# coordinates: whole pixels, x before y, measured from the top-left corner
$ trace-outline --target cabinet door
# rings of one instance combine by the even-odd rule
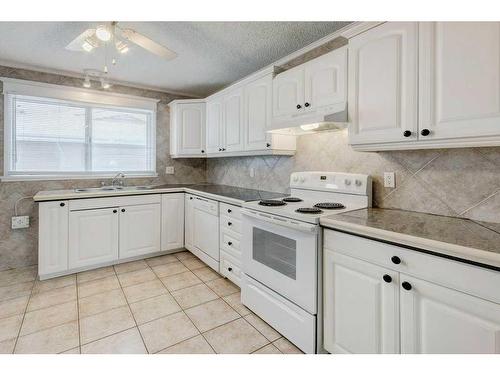
[[[214,99],[207,100],[207,114],[206,137],[206,149],[207,153],[217,153],[222,152],[223,144],[223,126],[222,128],[223,104],[221,98]]]
[[[161,209],[160,204],[146,204],[144,205],[128,206],[120,208],[120,250],[119,255],[120,259],[124,259],[140,255],[152,253],[160,251],[161,221]]]
[[[305,71],[305,111],[315,110],[322,107],[325,107],[339,103],[345,103],[347,92],[347,47],[342,47],[306,63],[304,67]]]
[[[295,67],[276,76],[273,81],[273,117],[286,117],[303,113],[304,109],[304,71],[303,67]]]
[[[399,353],[399,298],[398,273],[378,266],[325,249],[324,257],[324,346],[330,353]]]
[[[401,287],[401,353],[449,353],[453,354],[470,353],[500,353],[500,305],[460,292],[402,274],[400,278],[401,284],[411,288],[410,291]]]
[[[245,150],[265,150],[271,142],[271,137],[267,131],[271,122],[272,108],[272,75],[269,75],[248,84],[245,88],[244,93],[244,110]]]
[[[195,201],[193,213],[193,245],[195,247],[215,260],[219,261],[219,217],[213,213],[207,212],[211,210],[206,208],[206,202],[197,197]]]
[[[187,103],[185,104],[178,104],[178,115],[176,118],[178,122],[178,154],[183,155],[197,155],[203,153],[205,146],[205,103]]]
[[[119,237],[118,233],[119,219],[118,208],[105,208],[101,209],[95,209],[69,212],[69,269],[91,266],[113,261],[118,260],[118,251]]]
[[[39,205],[39,246],[38,253],[39,261],[38,266],[40,275],[44,275],[64,271],[68,269],[68,228],[69,214],[68,201],[60,201],[56,202],[41,202]]]
[[[235,89],[224,98],[224,110],[223,119],[225,136],[224,137],[224,149],[229,152],[242,151],[244,147],[244,142],[243,137],[244,133],[243,128],[243,93],[242,89]]]
[[[348,87],[348,109],[350,121],[349,136],[351,144],[383,143],[390,142],[415,141],[417,137],[417,40],[418,24],[414,22],[388,22],[350,39],[349,44],[348,70],[349,74]]]
[[[184,193],[173,193],[171,194],[163,194],[162,198],[161,245],[161,251],[182,248],[184,245]]]
[[[500,22],[433,22],[435,23],[420,23],[420,113],[419,120],[420,132],[424,129],[431,130],[428,136],[419,136],[420,140],[430,141],[438,139],[469,137],[500,136]]]
[[[186,249],[191,250],[194,246],[194,220],[193,222],[194,216],[194,196],[187,194],[186,193],[185,200],[185,241],[184,239]]]

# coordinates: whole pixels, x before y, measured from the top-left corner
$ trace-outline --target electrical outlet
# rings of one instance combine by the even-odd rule
[[[384,172],[384,187],[391,188],[395,188],[395,173],[393,172]]]
[[[30,220],[29,221],[29,216],[13,216],[12,219],[11,225],[12,229],[17,229],[28,228]]]
[[[174,174],[174,167],[172,166],[167,166],[165,170],[166,174]]]

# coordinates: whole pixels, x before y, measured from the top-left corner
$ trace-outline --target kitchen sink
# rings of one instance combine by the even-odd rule
[[[73,190],[78,193],[89,192],[110,191],[128,191],[147,190],[151,190],[155,188],[152,186],[125,186],[127,187],[121,186],[103,186],[103,187],[81,188],[77,188]]]

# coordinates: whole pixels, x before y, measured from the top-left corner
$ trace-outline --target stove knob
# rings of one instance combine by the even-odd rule
[[[351,180],[347,179],[346,178],[344,182],[346,186],[350,186],[351,184]]]
[[[360,186],[362,185],[362,181],[360,180],[355,180],[355,185],[359,187]]]

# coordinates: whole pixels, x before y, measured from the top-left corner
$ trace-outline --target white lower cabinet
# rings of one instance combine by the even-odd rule
[[[323,294],[324,308],[324,348],[331,353],[424,353],[432,354],[453,353],[500,353],[500,291],[497,286],[500,282],[500,272],[466,264],[363,238],[330,230],[325,230],[324,261],[323,267],[324,287]]]
[[[119,249],[119,216],[117,208],[103,208],[101,209],[93,209],[70,212],[69,219],[69,269],[75,269],[113,261],[118,259]]]
[[[170,194],[163,194],[161,204],[162,204],[161,235],[161,250],[164,251],[178,249],[184,247],[184,193],[174,193]]]
[[[220,220],[219,233],[220,237],[219,241],[220,245],[220,273],[227,278],[239,286],[241,286],[241,252],[240,248],[241,234],[241,211],[240,207],[224,203],[220,203]]]

